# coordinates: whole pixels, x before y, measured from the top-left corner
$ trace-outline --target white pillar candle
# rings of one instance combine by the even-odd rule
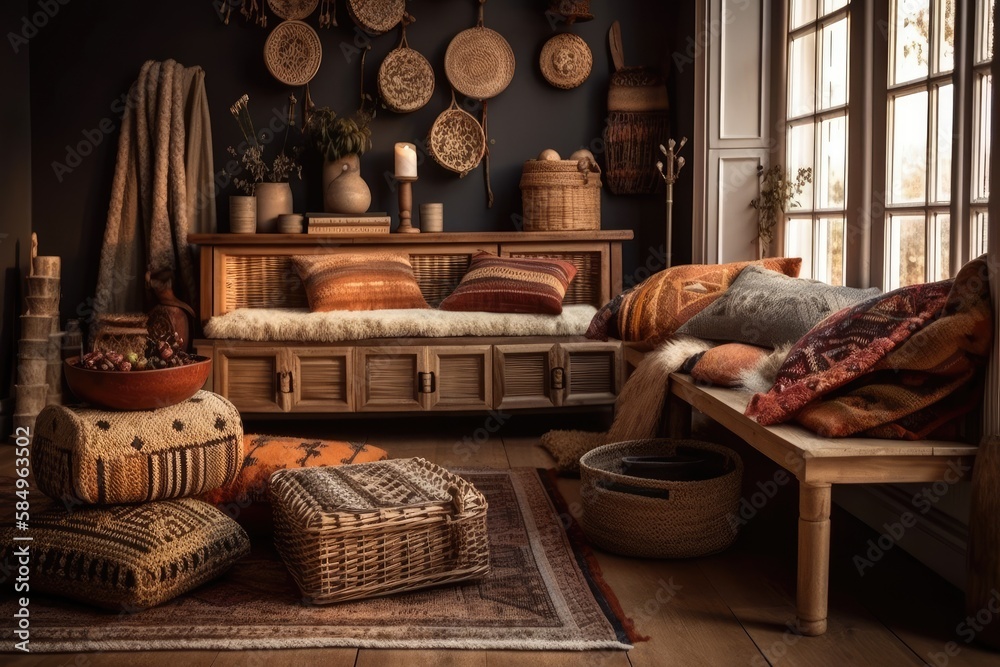
[[[417,178],[417,157],[415,144],[410,143],[395,143],[395,176],[398,178]]]

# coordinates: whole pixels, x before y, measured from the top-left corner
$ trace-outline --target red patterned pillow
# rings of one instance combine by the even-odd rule
[[[354,311],[367,310],[429,308],[421,292],[407,254],[403,253],[380,252],[359,254],[304,255],[291,257],[292,264],[303,282],[311,311],[320,312],[341,310]]]
[[[575,265],[562,260],[546,258],[521,258],[499,257],[482,251],[472,257],[469,268],[456,290],[440,304],[440,309],[454,311],[481,311],[486,312],[560,314],[567,288],[577,271]]]

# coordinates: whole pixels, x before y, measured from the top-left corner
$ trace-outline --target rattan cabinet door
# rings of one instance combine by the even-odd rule
[[[429,380],[431,391],[424,393],[426,407],[431,410],[489,410],[493,403],[493,384],[492,345],[462,345],[458,346],[431,346],[427,348],[427,367],[421,374],[421,391],[425,390]]]
[[[565,343],[561,344],[565,373],[563,405],[600,405],[613,404],[621,390],[623,370],[623,357],[622,342],[599,343],[595,342],[585,343]]]
[[[554,407],[562,404],[562,370],[560,360],[560,350],[557,344],[515,344],[494,346],[494,402],[497,409],[541,408]]]
[[[215,391],[232,402],[241,413],[266,413],[285,412],[291,404],[289,395],[281,393],[281,378],[291,381],[284,364],[285,346],[249,345],[231,345],[217,345],[214,352]]]
[[[354,350],[350,347],[290,347],[289,351],[291,363],[292,381],[292,412],[317,413],[353,411],[355,402],[354,389]]]
[[[382,347],[359,347],[355,349],[356,406],[358,411],[373,412],[419,411],[425,408],[418,375],[423,369],[426,348],[422,346],[399,346],[387,345]]]

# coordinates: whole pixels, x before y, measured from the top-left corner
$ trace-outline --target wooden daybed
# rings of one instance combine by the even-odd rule
[[[529,337],[379,338],[328,343],[203,338],[193,342],[197,353],[215,359],[211,389],[232,401],[244,416],[444,411],[456,412],[613,405],[624,378],[623,349],[619,341],[599,342],[575,335]],[[288,259],[293,255],[370,252],[390,249],[408,252],[423,295],[433,307],[454,290],[475,252],[486,251],[504,256],[556,257],[573,263],[579,269],[566,294],[565,305],[590,304],[597,309],[622,290],[621,243],[632,238],[632,231],[544,232],[397,234],[349,237],[299,234],[191,234],[188,241],[199,246],[201,274],[200,315],[203,327],[212,318],[245,308],[307,308],[304,290]]]

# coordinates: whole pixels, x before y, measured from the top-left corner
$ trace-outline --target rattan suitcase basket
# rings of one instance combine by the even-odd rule
[[[484,497],[471,483],[419,457],[343,466],[280,470],[271,476],[269,486],[274,513],[275,545],[307,602],[322,604],[391,594],[482,577],[490,571],[486,520],[487,504]]]

